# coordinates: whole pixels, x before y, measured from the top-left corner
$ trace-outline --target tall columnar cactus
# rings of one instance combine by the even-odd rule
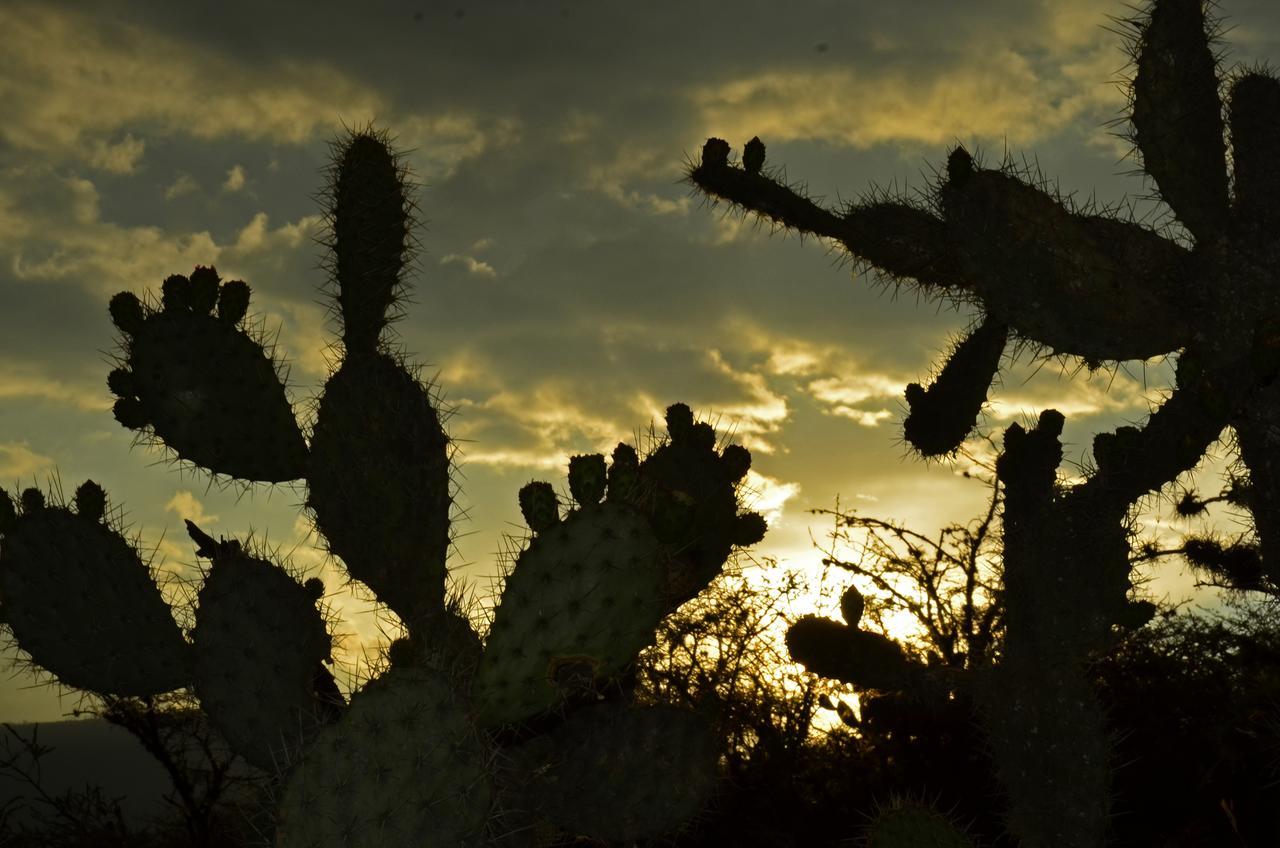
[[[1274,283],[1280,271],[1280,80],[1264,69],[1222,75],[1211,48],[1215,27],[1202,0],[1153,0],[1132,25],[1131,129],[1143,169],[1190,236],[1190,246],[1112,213],[1080,209],[1009,168],[986,169],[961,146],[952,150],[929,203],[887,198],[827,210],[777,180],[755,138],[740,167],[730,162],[728,142],[710,138],[688,178],[702,191],[792,229],[833,239],[866,266],[930,295],[978,305],[978,329],[958,347],[932,387],[908,386],[907,440],[927,457],[954,451],[968,432],[996,369],[1006,336],[1049,352],[1080,357],[1090,366],[1177,353],[1176,388],[1144,425],[1100,434],[1094,440],[1095,469],[1084,482],[1066,489],[1056,482],[1063,416],[1047,409],[1030,432],[1014,424],[1007,430],[998,472],[1005,486],[1007,636],[1001,663],[974,684],[1009,800],[1009,827],[1029,848],[1101,845],[1105,834],[1109,764],[1102,715],[1079,667],[1088,654],[1104,645],[1115,625],[1132,626],[1148,611],[1129,604],[1127,513],[1138,500],[1194,466],[1227,426],[1234,428],[1236,453],[1250,473],[1249,497],[1266,581],[1280,589],[1280,289]],[[801,622],[793,642],[801,658],[856,678],[858,664],[832,655],[859,650],[846,625]]]
[[[551,829],[603,839],[636,840],[680,828],[716,789],[717,744],[708,721],[697,713],[634,704],[628,670],[666,615],[713,580],[735,548],[759,542],[766,528],[759,514],[741,511],[738,491],[751,457],[741,446],[716,447],[715,432],[681,403],[667,409],[668,438],[643,457],[623,443],[611,455],[574,456],[567,467],[574,504],[563,512],[551,484],[534,481],[519,493],[532,536],[515,557],[485,644],[446,593],[451,504],[450,446],[431,387],[423,385],[381,336],[403,293],[413,239],[412,184],[384,134],[363,130],[338,143],[327,196],[335,308],[341,327],[341,362],[323,387],[312,432],[304,439],[263,342],[243,329],[251,290],[207,267],[165,279],[158,304],[125,292],[112,297],[109,312],[124,337],[122,362],[108,377],[119,422],[165,443],[176,455],[209,472],[253,483],[306,479],[308,511],[340,563],[402,619],[408,633],[388,650],[389,668],[345,700],[327,668],[332,648],[317,578],[304,580],[238,540],[214,539],[188,520],[197,556],[211,561],[198,595],[194,629],[184,636],[136,548],[108,523],[103,487],[88,480],[76,491],[74,510],[28,488],[17,502],[0,490],[0,582],[5,620],[32,661],[67,685],[108,695],[148,695],[189,687],[233,749],[278,778],[277,846],[524,844],[526,835]]]

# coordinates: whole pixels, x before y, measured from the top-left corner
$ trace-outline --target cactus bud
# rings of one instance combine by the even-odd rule
[[[745,477],[751,466],[752,457],[749,450],[741,445],[732,444],[725,447],[721,454],[721,466],[724,470],[730,482],[737,482]]]
[[[972,157],[963,146],[958,146],[948,154],[947,167],[947,174],[949,182],[955,186],[962,186],[967,178],[976,171]]]
[[[122,398],[137,396],[136,385],[131,371],[124,368],[118,368],[111,371],[108,376],[107,384],[112,393]]]
[[[693,413],[685,403],[676,403],[667,408],[665,416],[667,429],[673,443],[682,441],[691,434],[693,427]]]
[[[751,512],[736,517],[732,541],[735,546],[746,547],[757,543],[763,539],[768,527],[764,518],[759,513]]]
[[[575,501],[580,505],[596,504],[603,498],[606,484],[606,473],[605,460],[603,454],[590,454],[592,455],[574,456],[570,458],[568,479],[571,493]]]
[[[742,160],[745,170],[751,174],[759,174],[765,160],[765,147],[757,135],[751,139],[745,146]]]
[[[24,515],[27,515],[41,510],[45,508],[46,502],[44,494],[38,488],[27,488],[21,493],[20,498]]]
[[[521,488],[518,495],[521,511],[526,523],[535,533],[543,531],[555,525],[559,519],[558,501],[551,484],[543,481],[533,481]]]
[[[250,287],[241,280],[232,280],[222,285],[219,292],[217,308],[217,313],[220,320],[231,325],[238,323],[245,316],[250,300]]]
[[[162,284],[162,302],[165,310],[192,310],[192,292],[189,279],[184,275],[174,274],[166,278]]]
[[[313,600],[317,601],[324,597],[325,591],[325,586],[322,580],[316,576],[308,579],[302,584],[307,593]]]
[[[75,496],[76,511],[79,516],[95,521],[100,521],[105,513],[106,494],[102,487],[92,480],[87,480],[76,489]]]
[[[109,303],[109,311],[113,322],[122,332],[133,334],[141,330],[145,320],[143,309],[140,300],[132,292],[120,292],[113,296]]]
[[[865,598],[856,587],[851,586],[842,594],[840,602],[841,614],[848,626],[856,627],[862,617],[865,607]]]
[[[140,430],[147,426],[148,418],[140,402],[136,398],[124,397],[117,400],[113,406],[113,415],[120,424],[129,429]]]
[[[199,314],[208,314],[213,310],[219,299],[219,277],[214,266],[197,266],[190,277],[189,290],[189,296],[190,308]]]
[[[727,141],[712,137],[705,142],[702,152],[702,166],[727,166],[730,147]]]

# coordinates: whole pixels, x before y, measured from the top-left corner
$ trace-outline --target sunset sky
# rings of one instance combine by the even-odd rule
[[[506,533],[522,531],[515,491],[534,477],[563,487],[567,455],[612,449],[682,400],[753,450],[755,505],[771,522],[760,552],[792,568],[813,569],[827,522],[805,511],[841,504],[927,532],[977,516],[989,492],[955,468],[909,458],[901,441],[904,385],[928,378],[970,316],[854,276],[828,244],[779,235],[705,204],[680,178],[708,135],[728,139],[735,152],[759,134],[773,163],[833,204],[879,190],[921,190],[957,141],[996,164],[1007,149],[1083,200],[1134,201],[1137,215],[1162,216],[1109,122],[1122,114],[1127,57],[1108,17],[1128,10],[1111,0],[799,2],[784,16],[775,2],[627,4],[609,2],[272,4],[234,0],[218,4],[5,2],[0,8],[0,481],[11,493],[58,475],[67,496],[87,477],[100,482],[165,573],[192,576],[197,562],[181,521],[188,517],[212,534],[265,537],[301,571],[325,578],[353,650],[378,636],[368,605],[352,600],[307,529],[301,485],[220,491],[140,445],[113,418],[105,380],[117,342],[106,304],[116,291],[157,292],[164,277],[204,264],[253,287],[250,315],[262,321],[290,366],[289,394],[300,417],[327,375],[318,192],[332,137],[370,121],[390,131],[419,181],[423,225],[408,317],[395,325],[399,341],[456,410],[446,427],[461,444],[457,574],[486,593]],[[1170,384],[1171,363],[1154,361],[1071,380],[1077,362],[1036,362],[1025,353],[1005,370],[982,427],[993,434],[1050,406],[1066,414],[1064,473],[1087,458],[1092,433],[1142,421]],[[1266,0],[1225,1],[1227,67],[1280,57],[1280,7]],[[0,681],[0,721],[53,719],[75,704],[24,674]],[[1156,596],[1187,597],[1191,580],[1170,564],[1150,587]],[[1152,534],[1173,510],[1156,502],[1140,519]],[[1225,451],[1198,478],[1216,493]]]

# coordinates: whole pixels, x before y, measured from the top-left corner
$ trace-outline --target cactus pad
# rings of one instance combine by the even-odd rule
[[[416,846],[422,848],[486,845],[484,829],[492,814],[493,792],[488,779],[488,756],[449,683],[428,671],[415,669],[390,671],[356,695],[343,718],[320,733],[308,749],[302,765],[291,775],[279,806],[277,848]]]
[[[156,695],[186,686],[190,680],[190,649],[148,569],[135,550],[119,533],[101,521],[106,495],[90,480],[77,490],[77,511],[46,504],[40,491],[32,488],[23,493],[21,515],[15,512],[8,494],[0,489],[0,508],[13,517],[0,546],[0,586],[9,627],[21,648],[65,685],[120,696]]]
[[[404,365],[385,352],[366,355],[349,355],[325,385],[312,435],[307,504],[334,554],[341,558],[351,576],[365,583],[395,612],[412,627],[418,619],[443,610],[450,509],[449,444],[427,388],[408,373]]]
[[[163,306],[158,310],[146,309],[131,293],[120,293],[111,300],[111,315],[125,337],[126,367],[113,372],[107,383],[119,395],[115,417],[127,427],[138,430],[148,425],[178,456],[214,472],[246,480],[280,482],[301,478],[305,472],[306,447],[272,360],[260,343],[235,326],[210,314],[214,304],[206,289],[218,281],[214,268],[196,268],[195,281],[175,274],[164,281]]]
[[[311,592],[270,561],[245,554],[238,542],[215,542],[188,521],[188,531],[201,545],[199,555],[212,557],[213,563],[198,596],[198,606],[193,638],[195,658],[195,688],[203,706],[233,749],[257,766],[268,770],[280,768],[291,756],[291,748],[323,722],[330,709],[316,698],[317,673],[331,652],[331,641]]]
[[[595,679],[613,676],[652,639],[656,625],[664,615],[663,576],[659,546],[643,516],[626,506],[606,502],[572,512],[565,520],[534,537],[509,574],[477,674],[475,692],[483,724],[497,724],[525,720],[558,704],[562,697],[560,672],[580,675],[584,665]]]

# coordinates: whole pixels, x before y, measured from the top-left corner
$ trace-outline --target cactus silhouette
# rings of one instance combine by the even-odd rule
[[[1102,845],[1108,811],[1108,743],[1099,706],[1080,669],[1084,658],[1106,644],[1115,627],[1139,626],[1151,610],[1129,602],[1127,511],[1140,499],[1194,466],[1227,426],[1234,428],[1236,453],[1250,474],[1246,504],[1253,516],[1260,559],[1223,561],[1220,571],[1237,570],[1253,584],[1280,588],[1280,396],[1280,295],[1273,282],[1280,266],[1275,234],[1280,215],[1280,80],[1264,69],[1221,74],[1212,50],[1216,27],[1202,0],[1155,0],[1126,24],[1131,28],[1130,134],[1144,171],[1190,237],[1177,241],[1109,210],[1081,209],[1010,167],[984,169],[963,146],[952,149],[928,202],[884,198],[827,210],[778,180],[779,171],[765,167],[758,138],[744,151],[742,167],[730,162],[728,142],[709,138],[687,177],[698,189],[788,228],[833,239],[862,264],[928,295],[976,305],[979,319],[930,387],[908,386],[906,438],[924,457],[954,452],[971,428],[1009,338],[1050,353],[1076,356],[1092,367],[1177,353],[1176,389],[1143,425],[1096,435],[1093,444],[1096,467],[1083,482],[1067,488],[1056,481],[1063,416],[1050,408],[1029,431],[1014,423],[1006,430],[997,472],[1006,487],[1004,558],[1007,637],[999,664],[968,681],[985,715],[991,747],[1008,796],[1008,829],[1030,848]],[[853,682],[897,662],[882,651],[873,657],[849,623],[800,621],[790,640],[799,660]],[[1203,559],[1222,561],[1223,548],[1201,545]]]
[[[248,482],[306,481],[306,510],[338,561],[401,618],[407,634],[388,649],[389,666],[345,700],[328,669],[332,648],[319,579],[304,580],[238,539],[214,539],[188,520],[187,532],[209,566],[199,590],[194,629],[184,636],[135,548],[108,519],[106,491],[92,480],[79,487],[72,505],[48,503],[39,489],[0,495],[0,585],[7,624],[32,661],[68,686],[116,696],[150,695],[188,687],[235,751],[275,776],[275,845],[296,846],[530,844],[549,829],[596,838],[636,841],[677,829],[700,810],[717,786],[717,740],[702,713],[634,703],[628,670],[663,618],[710,583],[736,547],[758,543],[766,530],[760,515],[742,510],[737,492],[752,460],[743,447],[717,448],[715,431],[682,403],[667,408],[668,441],[657,439],[645,456],[620,443],[611,455],[574,456],[567,465],[572,504],[561,505],[550,482],[531,482],[518,497],[532,535],[517,553],[484,643],[446,591],[451,499],[450,448],[434,393],[381,338],[407,288],[404,273],[414,248],[413,182],[385,134],[369,128],[337,141],[326,193],[333,309],[340,324],[341,362],[325,382],[310,435],[303,437],[263,342],[243,329],[251,289],[206,267],[165,279],[159,304],[124,291],[110,300],[110,316],[124,337],[122,362],[108,377],[119,423],[153,438],[206,472]]]

